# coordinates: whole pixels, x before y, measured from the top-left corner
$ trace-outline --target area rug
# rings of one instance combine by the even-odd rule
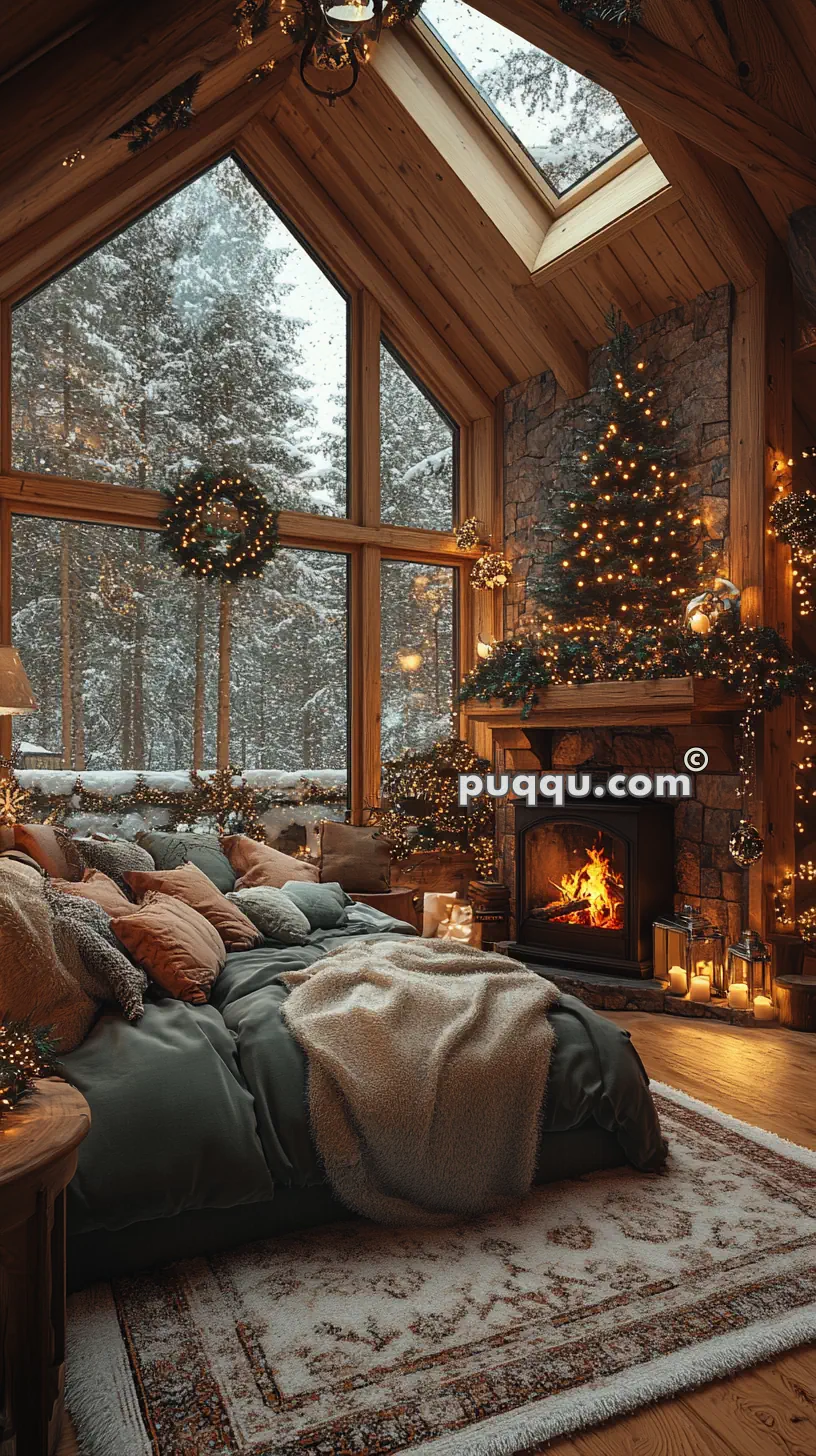
[[[376,1456],[406,1451],[427,1456],[506,1456],[537,1442],[574,1431],[737,1370],[816,1337],[816,1155],[724,1115],[666,1086],[651,1084],[672,1153],[665,1171],[655,1176],[619,1169],[543,1188],[499,1215],[447,1229],[389,1229],[358,1221],[264,1242],[87,1289],[69,1302],[68,1403],[85,1456]]]

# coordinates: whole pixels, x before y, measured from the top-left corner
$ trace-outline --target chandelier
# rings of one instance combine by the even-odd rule
[[[378,41],[383,30],[411,20],[419,13],[424,0],[276,0],[280,27],[301,50],[299,68],[302,81],[311,93],[333,105],[337,99],[350,94],[357,82],[360,69],[370,58],[372,45]],[[258,35],[267,29],[272,19],[272,0],[240,0],[233,17],[238,34],[238,48],[250,47]]]

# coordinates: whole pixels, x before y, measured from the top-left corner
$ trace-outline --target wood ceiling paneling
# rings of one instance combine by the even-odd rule
[[[276,26],[249,52],[236,53],[229,15],[219,0],[147,0],[146,6],[97,6],[100,22],[79,30],[93,8],[83,0],[7,0],[0,45],[0,65],[34,59],[0,88],[0,114],[7,117],[8,144],[1,158],[0,187],[0,293],[15,294],[134,216],[237,141],[243,127],[271,128],[369,256],[382,265],[385,295],[392,286],[406,299],[403,321],[413,315],[460,362],[481,396],[491,400],[507,385],[551,366],[570,392],[581,392],[587,351],[607,338],[610,307],[636,325],[732,278],[743,287],[763,261],[772,227],[781,233],[797,195],[782,183],[741,177],[734,167],[684,139],[672,152],[666,125],[655,124],[654,156],[675,187],[663,206],[539,286],[480,188],[481,204],[464,179],[478,164],[479,118],[461,132],[470,172],[453,166],[440,140],[462,99],[423,129],[420,105],[408,107],[388,84],[388,66],[367,68],[354,95],[330,109],[310,96],[284,65],[270,78],[250,88],[247,74],[269,56],[283,60],[289,45]],[[810,82],[816,33],[813,0],[716,0],[650,1],[646,16],[656,41],[708,71],[720,87],[737,85],[745,63],[744,94],[802,137],[804,146],[816,133],[816,101]],[[200,63],[205,70],[190,131],[161,139],[138,158],[105,138],[112,117]],[[599,55],[597,35],[587,37],[558,10],[556,0],[515,0],[484,0],[484,6],[522,30],[533,23]],[[79,147],[90,128],[87,160],[68,170],[55,153],[73,137]],[[43,46],[74,29],[74,33],[43,55]],[[275,193],[274,163],[263,181]],[[694,179],[709,181],[705,199]],[[758,25],[764,51],[750,28]]]

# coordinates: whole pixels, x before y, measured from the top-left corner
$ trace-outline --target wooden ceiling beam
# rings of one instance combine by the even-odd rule
[[[769,250],[775,243],[775,238],[759,207],[739,172],[633,106],[626,106],[627,113],[663,172],[683,192],[686,211],[692,216],[706,241],[738,290],[750,287],[763,277]]]
[[[94,22],[0,85],[0,136],[4,137],[0,160],[0,213],[9,200],[58,167],[67,154],[92,147],[161,95],[197,71],[206,71],[235,54],[236,38],[229,11],[222,0],[141,0],[140,5],[110,5]]]
[[[276,73],[256,89],[245,85],[229,93],[196,116],[188,128],[163,136],[140,153],[126,154],[121,164],[73,195],[0,245],[0,296],[13,301],[35,289],[57,270],[64,268],[115,231],[125,227],[226,152],[236,135],[260,108],[269,104],[271,93],[287,81],[291,62],[285,60]]]
[[[615,26],[588,28],[560,9],[559,0],[479,0],[476,7],[574,69],[610,90],[620,101],[638,109],[751,176],[771,185],[783,183],[795,196],[809,202],[816,199],[816,141],[750,97],[739,86],[637,25],[624,34]]]

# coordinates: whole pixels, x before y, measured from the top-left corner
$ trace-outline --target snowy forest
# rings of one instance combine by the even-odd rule
[[[346,514],[348,305],[345,297],[235,162],[227,159],[19,305],[13,316],[13,462],[16,469],[137,488],[165,489],[199,465],[246,473],[279,508],[332,516]],[[34,687],[40,710],[20,723],[26,739],[63,754],[66,768],[171,770],[215,763],[219,641],[218,588],[184,579],[152,531],[14,516],[12,569],[13,635]],[[244,768],[346,770],[347,752],[348,557],[341,552],[281,548],[259,583],[241,583],[231,591],[230,754]],[[383,757],[430,743],[448,727],[453,667],[454,570],[387,561],[382,573]],[[388,523],[450,530],[455,508],[456,430],[385,344],[381,352],[381,514]]]
[[[432,26],[527,151],[559,197],[634,138],[636,133],[612,94],[460,0],[425,0],[421,17]]]

